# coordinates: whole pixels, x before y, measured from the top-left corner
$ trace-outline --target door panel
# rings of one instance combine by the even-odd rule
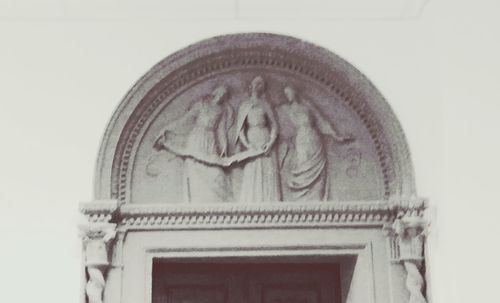
[[[287,284],[289,285],[283,285],[267,286],[263,287],[262,292],[262,303],[320,303],[320,292],[318,288],[312,287]]]
[[[330,303],[340,302],[336,297],[339,293],[338,267],[331,264],[269,264],[264,266],[255,268],[251,271],[247,277],[250,287],[249,295],[250,303]]]
[[[336,303],[340,302],[340,284],[338,266],[334,264],[257,263],[253,264],[228,263],[214,264],[188,263],[159,263],[154,266],[153,275],[153,303]]]
[[[224,285],[218,286],[211,286],[189,285],[184,286],[175,286],[167,287],[165,294],[165,303],[227,303],[227,289]]]

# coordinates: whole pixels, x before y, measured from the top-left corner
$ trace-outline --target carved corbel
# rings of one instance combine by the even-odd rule
[[[424,267],[424,249],[425,239],[427,231],[428,223],[422,216],[420,211],[416,212],[402,212],[395,221],[391,225],[386,227],[385,229],[391,241],[391,251],[393,261],[402,263],[405,268],[407,274],[406,283],[406,287],[410,294],[409,303],[426,303],[427,301],[423,293],[425,281],[422,271]]]
[[[84,249],[86,270],[88,275],[88,280],[86,286],[86,292],[89,303],[103,303],[103,294],[106,282],[105,276],[110,266],[110,248],[112,240],[115,238],[116,232],[116,224],[108,223],[102,224],[91,224],[80,227]]]
[[[108,270],[111,265],[111,247],[116,235],[116,224],[111,223],[113,216],[118,208],[117,201],[96,201],[81,204],[80,209],[81,213],[86,217],[86,222],[79,227],[83,244],[85,265],[88,278],[85,289],[88,301],[88,303],[103,303],[103,295],[106,283],[106,275]]]

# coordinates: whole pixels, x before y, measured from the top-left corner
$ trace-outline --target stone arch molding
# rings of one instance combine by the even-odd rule
[[[213,256],[263,260],[271,256],[278,257],[288,256],[307,263],[311,256],[321,255],[334,263],[344,262],[340,256],[356,257],[356,263],[351,265],[352,281],[343,291],[346,295],[340,302],[400,302],[425,303],[424,250],[427,222],[424,218],[425,202],[416,197],[412,166],[406,141],[398,121],[383,97],[367,78],[351,65],[331,52],[295,38],[269,34],[239,34],[211,38],[188,47],[164,59],[143,76],[127,94],[114,113],[103,138],[96,169],[94,201],[81,204],[81,212],[86,218],[80,229],[84,247],[85,287],[83,296],[88,303],[105,303],[160,302],[151,291],[153,283],[153,259],[174,260],[192,258],[209,263]]]
[[[239,34],[216,37],[194,44],[162,60],[143,76],[126,95],[116,110],[106,130],[99,153],[95,182],[95,199],[116,199],[121,203],[148,203],[181,202],[180,193],[182,168],[180,162],[153,148],[154,140],[165,126],[182,117],[194,103],[213,91],[216,86],[225,86],[229,91],[228,104],[234,109],[233,129],[228,129],[228,142],[234,142],[237,112],[248,93],[248,86],[255,77],[262,76],[266,87],[265,97],[278,116],[285,116],[286,98],[283,87],[290,86],[297,91],[297,99],[320,112],[323,119],[332,124],[340,136],[345,134],[352,137],[352,142],[340,143],[330,136],[322,134],[321,143],[326,150],[328,183],[325,190],[329,200],[389,200],[395,197],[410,197],[415,195],[413,172],[407,144],[399,123],[387,102],[371,82],[353,66],[332,52],[295,38],[270,34]],[[291,144],[277,153],[287,153],[289,174],[293,173],[294,142],[293,135],[294,123],[288,119],[288,125],[281,126],[276,146],[285,141]],[[283,193],[280,200],[292,200],[293,194],[286,194],[290,176],[283,176],[280,181]],[[233,183],[242,183],[241,170],[245,163],[237,163],[234,167],[235,175]],[[237,193],[239,184],[231,184]],[[237,146],[231,146],[232,153],[236,152]]]

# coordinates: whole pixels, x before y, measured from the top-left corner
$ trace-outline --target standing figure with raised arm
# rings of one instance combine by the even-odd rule
[[[328,187],[327,154],[324,147],[322,135],[326,135],[331,136],[336,142],[349,142],[353,140],[348,136],[340,136],[330,122],[326,120],[323,116],[313,105],[309,105],[298,98],[294,88],[289,86],[284,89],[284,93],[288,102],[287,104],[281,107],[288,115],[295,127],[296,131],[294,140],[295,152],[295,163],[289,178],[287,184],[293,195],[294,200],[305,201],[324,201],[328,199]]]
[[[237,139],[245,149],[252,150],[263,151],[261,155],[247,159],[244,165],[242,182],[239,198],[239,202],[246,203],[254,203],[280,201],[282,198],[277,156],[275,148],[278,134],[278,125],[274,111],[264,96],[265,86],[262,76],[258,76],[251,81],[249,99],[242,102],[239,108],[237,123]]]
[[[227,159],[227,152],[228,144],[227,131],[233,123],[234,115],[231,106],[225,102],[228,98],[228,92],[226,86],[218,86],[213,92],[194,104],[181,118],[167,125],[155,142],[155,149],[159,150],[164,149],[184,159],[183,193],[184,201],[193,203],[214,202],[232,201],[232,191],[229,181],[223,168],[228,166]],[[185,142],[179,143],[178,136]]]

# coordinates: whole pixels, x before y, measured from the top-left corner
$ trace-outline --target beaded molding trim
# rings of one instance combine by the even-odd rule
[[[114,200],[96,200],[96,201],[80,203],[80,211],[87,219],[88,223],[109,223],[118,210],[118,201]]]
[[[408,213],[414,216],[422,216],[426,205],[422,199],[416,202],[408,203],[404,206],[395,202],[372,201],[336,202],[314,202],[306,203],[280,202],[264,204],[243,204],[221,203],[201,205],[189,204],[125,204],[114,210],[107,204],[91,203],[83,204],[81,208],[83,213],[88,215],[90,222],[99,222],[100,218],[114,218],[120,228],[128,230],[175,229],[212,229],[235,228],[273,228],[349,226],[374,227],[382,227],[392,222],[398,217]]]

